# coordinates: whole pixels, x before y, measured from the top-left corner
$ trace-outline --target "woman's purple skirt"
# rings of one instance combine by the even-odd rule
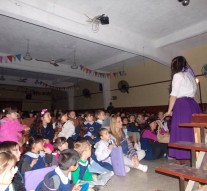
[[[191,127],[179,127],[179,124],[184,123],[189,123],[191,122],[192,114],[196,114],[201,113],[201,110],[199,106],[196,101],[192,98],[184,97],[180,98],[177,98],[173,109],[172,121],[171,128],[170,139],[170,143],[173,143],[179,141],[183,141],[194,142],[194,129]],[[169,151],[169,156],[178,159],[191,159],[191,151],[190,151],[179,149],[170,148]]]

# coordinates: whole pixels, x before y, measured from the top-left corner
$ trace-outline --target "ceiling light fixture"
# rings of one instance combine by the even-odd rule
[[[190,1],[191,0],[179,0],[177,1],[182,2],[182,5],[185,6],[189,5]]]
[[[126,76],[127,75],[125,71],[124,64],[123,65],[123,69],[124,70],[120,71],[120,75],[122,76]]]
[[[71,64],[71,69],[78,69],[78,65],[76,63],[76,59],[75,54],[76,56],[76,51],[74,49],[74,62],[72,66]]]
[[[24,60],[31,61],[32,59],[32,58],[29,51],[29,39],[27,39],[27,49],[25,57],[24,55],[23,58]]]

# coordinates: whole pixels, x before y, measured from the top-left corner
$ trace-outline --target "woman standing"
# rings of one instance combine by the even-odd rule
[[[171,132],[170,143],[173,143],[179,141],[183,141],[194,142],[194,132],[193,128],[185,127],[179,127],[179,124],[184,123],[191,123],[192,114],[197,113],[202,113],[199,106],[194,99],[197,88],[193,73],[185,58],[181,56],[173,58],[171,65],[172,81],[172,90],[170,94],[169,102],[168,111],[164,116],[172,116]],[[187,160],[191,158],[191,154],[190,151],[181,150],[177,149],[173,149],[169,148],[169,156],[179,160]]]

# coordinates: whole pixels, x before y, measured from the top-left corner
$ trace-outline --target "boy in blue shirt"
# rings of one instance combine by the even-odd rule
[[[79,185],[74,185],[71,176],[71,172],[75,171],[78,167],[78,163],[79,155],[76,151],[69,149],[62,151],[58,160],[58,167],[57,167],[52,171],[47,174],[44,179],[37,187],[35,190],[36,191],[53,190],[70,191],[68,190],[76,191],[80,191],[81,189]]]

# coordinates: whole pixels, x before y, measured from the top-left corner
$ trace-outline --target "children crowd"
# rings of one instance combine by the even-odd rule
[[[152,160],[164,157],[168,157],[168,152],[167,143],[159,143],[157,137],[157,125],[161,123],[163,128],[161,133],[169,134],[170,128],[170,117],[164,117],[164,112],[160,111],[157,115],[151,115],[147,113],[124,113],[117,112],[111,115],[108,111],[97,110],[95,113],[87,112],[77,117],[75,111],[58,111],[56,114],[52,113],[47,109],[43,109],[32,116],[33,122],[29,127],[23,123],[16,108],[10,107],[4,109],[2,118],[0,121],[0,191],[25,191],[25,174],[29,171],[55,166],[55,168],[45,175],[44,179],[37,185],[35,191],[46,190],[77,191],[98,190],[100,186],[104,186],[107,182],[114,174],[113,158],[111,154],[114,148],[120,147],[122,151],[125,170],[126,174],[133,168],[143,172],[147,172],[149,166],[141,164],[141,159]]]

